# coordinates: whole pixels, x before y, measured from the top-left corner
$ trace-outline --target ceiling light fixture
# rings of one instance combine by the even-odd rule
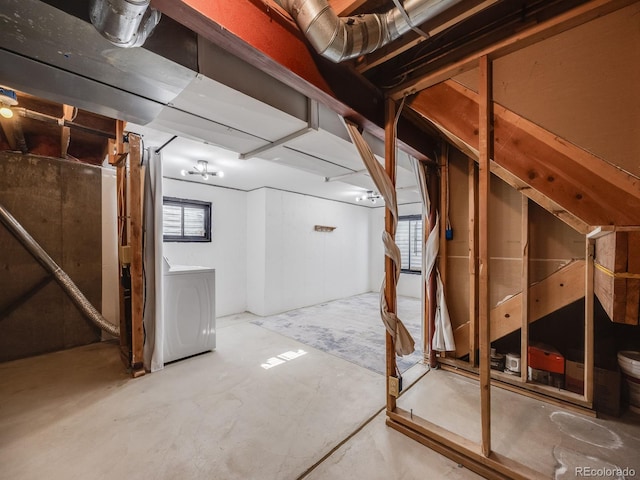
[[[372,202],[372,203],[376,203],[377,199],[381,198],[380,194],[372,190],[369,190],[364,194],[360,196],[356,197],[356,201],[366,201],[368,200]]]
[[[183,176],[195,174],[201,175],[204,180],[208,180],[209,176],[213,176],[224,177],[224,173],[221,171],[208,171],[208,162],[205,160],[198,160],[197,165],[193,166],[194,170],[184,170],[186,169],[181,170],[181,175]]]
[[[17,97],[15,91],[2,87],[0,87],[0,115],[3,117],[8,119],[13,117],[13,112],[11,107],[18,104]]]

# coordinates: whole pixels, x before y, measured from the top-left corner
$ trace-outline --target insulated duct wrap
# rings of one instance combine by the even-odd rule
[[[405,0],[402,10],[396,7],[383,14],[372,13],[342,18],[336,15],[326,0],[277,0],[275,1],[291,15],[316,51],[320,54],[336,63],[355,58],[373,52],[423,23],[441,14],[463,0]]]
[[[22,244],[29,252],[46,270],[50,272],[61,287],[83,314],[97,326],[106,332],[114,336],[118,337],[120,333],[118,326],[113,324],[103,317],[101,313],[96,310],[71,279],[56,263],[15,218],[9,212],[4,206],[0,205],[0,220],[7,228]]]

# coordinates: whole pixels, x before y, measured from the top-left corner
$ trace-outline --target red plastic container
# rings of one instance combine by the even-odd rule
[[[532,368],[560,374],[565,374],[565,360],[562,354],[552,347],[544,344],[536,344],[528,346],[528,366]]]

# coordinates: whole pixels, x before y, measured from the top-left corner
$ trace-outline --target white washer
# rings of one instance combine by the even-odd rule
[[[170,265],[165,257],[164,282],[164,362],[166,363],[215,349],[216,343],[215,320],[215,269],[207,267],[196,266]]]

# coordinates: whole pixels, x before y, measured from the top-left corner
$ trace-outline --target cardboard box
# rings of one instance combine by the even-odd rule
[[[619,371],[607,370],[595,367],[594,372],[594,407],[597,412],[615,416],[619,416],[621,412],[621,377]],[[566,360],[565,389],[578,394],[583,394],[584,384],[584,367],[583,363],[570,361]]]
[[[567,360],[565,364],[565,389],[578,394],[583,395],[584,383],[584,365],[583,363]]]

